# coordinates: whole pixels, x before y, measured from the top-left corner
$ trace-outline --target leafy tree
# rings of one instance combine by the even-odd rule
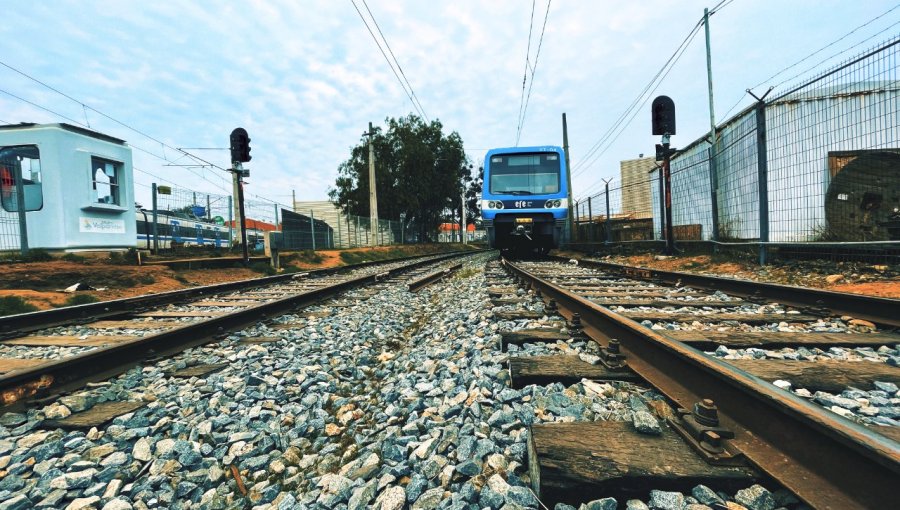
[[[417,224],[422,240],[448,217],[448,212],[460,209],[460,192],[467,179],[471,179],[471,172],[460,136],[455,132],[444,136],[441,121],[435,120],[427,124],[417,116],[411,114],[398,119],[390,118],[386,120],[386,130],[377,129],[371,141],[374,148],[376,167],[376,186],[379,218],[396,220],[404,217],[407,224]],[[351,148],[350,158],[339,165],[335,188],[329,190],[329,197],[338,204],[346,214],[369,216],[368,140],[363,139],[357,146]]]
[[[480,219],[481,213],[481,196],[483,189],[484,169],[482,165],[478,169],[478,175],[468,183],[468,187],[465,195],[466,199],[467,217],[467,222],[473,222]]]

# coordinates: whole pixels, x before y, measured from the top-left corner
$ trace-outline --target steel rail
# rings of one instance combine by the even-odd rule
[[[288,282],[300,275],[324,276],[374,265],[428,258],[432,260],[446,254],[431,254],[368,262],[358,264],[286,274],[275,275],[165,292],[59,308],[0,317],[0,339],[7,339],[25,335],[30,332],[51,327],[118,317],[131,314],[155,306],[177,302],[201,296],[265,286],[281,282]],[[454,251],[445,255],[458,255],[474,252],[470,251]]]
[[[407,287],[409,291],[414,292],[430,284],[443,279],[462,267],[462,263],[456,264],[450,267],[441,269],[428,274],[407,283]]]
[[[328,286],[291,295],[287,297],[236,311],[227,315],[194,322],[170,330],[43,364],[0,377],[0,409],[19,405],[28,399],[36,399],[81,387],[88,382],[102,380],[123,372],[150,357],[168,355],[224,337],[228,331],[310,304],[351,288],[380,281],[389,276],[424,265],[450,258],[472,254],[467,250],[411,262],[407,265],[378,274],[364,275]]]
[[[654,269],[590,260],[581,259],[577,262],[582,266],[601,269],[614,274],[636,279],[654,280],[669,284],[678,284],[694,288],[718,291],[744,298],[770,300],[793,307],[826,308],[838,314],[866,320],[882,325],[893,327],[900,327],[900,299],[895,299],[837,292],[810,288],[745,280]],[[570,259],[559,257],[551,257],[552,260],[566,261]]]
[[[713,399],[720,410],[720,423],[735,432],[735,438],[730,441],[754,465],[777,480],[813,507],[822,509],[887,508],[896,505],[896,484],[900,477],[900,444],[879,434],[828,411],[700,351],[658,333],[532,274],[521,267],[507,263],[509,269],[557,302],[564,314],[578,313],[588,335],[595,339],[619,339],[629,367],[681,407],[688,409],[702,399]]]

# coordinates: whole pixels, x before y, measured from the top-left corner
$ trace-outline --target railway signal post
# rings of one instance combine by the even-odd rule
[[[378,222],[377,199],[374,153],[374,136],[375,132],[371,122],[369,122],[369,130],[362,135],[368,137],[369,153],[369,186],[370,208],[370,224],[371,238],[370,243],[373,247],[378,245],[377,235],[378,233]]]
[[[675,111],[674,102],[668,96],[658,96],[653,102],[651,107],[652,119],[652,135],[662,135],[661,144],[656,144],[656,161],[662,161],[662,171],[664,191],[665,217],[665,255],[674,255],[674,231],[672,218],[670,161],[671,155],[677,150],[670,147],[670,136],[676,134]]]
[[[250,154],[251,149],[249,145],[250,140],[247,131],[240,127],[233,130],[230,136],[230,147],[232,166],[231,170],[234,180],[236,199],[238,204],[238,208],[243,261],[245,265],[249,265],[249,251],[247,243],[246,222],[243,194],[243,177],[249,177],[249,169],[243,169],[242,162],[248,162],[253,158]]]

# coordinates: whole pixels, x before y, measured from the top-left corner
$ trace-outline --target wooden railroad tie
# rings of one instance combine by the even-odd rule
[[[741,306],[747,303],[739,301],[686,301],[655,299],[627,298],[598,299],[593,297],[592,301],[599,305],[606,307],[616,306],[629,307],[639,307],[643,306],[659,308],[666,307],[680,308],[684,307],[697,308],[709,307],[710,308],[725,308]]]
[[[629,381],[639,381],[640,377],[628,369],[621,369],[613,370],[601,365],[594,365],[586,362],[574,355],[545,355],[541,356],[514,356],[509,358],[508,362],[511,379],[510,384],[512,388],[519,389],[531,384],[544,385],[557,382],[567,385],[575,384],[583,379]]]
[[[669,313],[652,311],[648,312],[640,311],[624,311],[621,315],[638,322],[646,320],[661,322],[684,322],[719,323],[725,321],[733,321],[748,324],[764,324],[785,322],[792,323],[808,323],[820,321],[820,317],[801,314],[765,314],[721,313],[702,315],[697,315],[689,313]]]
[[[761,359],[721,360],[771,383],[776,380],[789,380],[794,387],[802,387],[812,391],[841,392],[849,385],[862,389],[873,389],[872,382],[876,380],[900,384],[900,368],[877,362],[833,360],[805,361]],[[592,365],[575,356],[562,355],[514,357],[509,358],[509,365],[512,388],[519,388],[532,384],[548,384],[554,382],[573,384],[583,379],[636,380],[638,376],[629,371],[612,371],[601,365]]]
[[[225,312],[217,311],[153,311],[149,312],[144,312],[133,315],[139,317],[162,318],[192,318],[215,317],[225,315]]]
[[[559,328],[541,328],[537,329],[526,329],[514,331],[501,331],[501,351],[506,351],[509,344],[513,344],[520,345],[526,343],[538,343],[542,342],[549,343],[554,343],[560,340],[566,340],[570,338],[570,335],[561,333]]]
[[[524,310],[504,311],[499,311],[494,313],[495,317],[501,320],[537,319],[541,318],[545,315],[544,313],[522,309]],[[549,316],[554,314],[545,314]]]
[[[674,431],[663,425],[662,434],[657,436],[637,433],[630,422],[601,421],[597,422],[553,423],[530,426],[528,434],[528,466],[532,489],[548,506],[560,502],[576,505],[601,497],[612,496],[623,500],[632,497],[645,497],[648,489],[687,490],[700,483],[725,490],[745,488],[760,476],[750,468],[715,466],[707,463]]]
[[[876,347],[884,345],[900,344],[900,335],[884,333],[855,334],[849,333],[789,332],[757,331],[752,332],[730,331],[665,331],[665,335],[698,348],[713,350],[719,345],[723,345],[729,348],[745,348],[749,347],[766,348],[792,346],[814,347],[827,348],[836,346],[851,347]]]
[[[69,335],[50,335],[46,336],[29,336],[2,341],[2,344],[32,346],[100,346],[136,340],[140,338],[135,336],[113,335],[75,336]]]
[[[116,417],[136,410],[146,405],[146,402],[140,401],[111,401],[96,404],[87,410],[72,414],[68,417],[56,420],[46,420],[40,425],[45,428],[51,428],[56,427],[68,429],[87,429],[101,426]]]

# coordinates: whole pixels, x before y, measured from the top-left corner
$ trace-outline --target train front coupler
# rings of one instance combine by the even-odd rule
[[[516,236],[523,236],[529,241],[533,241],[531,236],[531,232],[527,231],[525,225],[520,225],[515,226],[517,227],[509,234]]]

